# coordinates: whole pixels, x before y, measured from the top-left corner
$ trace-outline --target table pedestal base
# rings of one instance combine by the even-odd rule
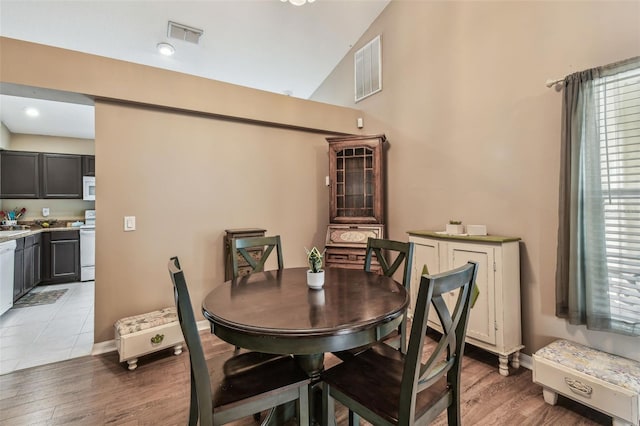
[[[320,374],[322,373],[324,366],[324,353],[318,353],[320,354],[302,355],[294,355],[294,357],[298,363],[298,364],[308,375],[311,379],[312,383],[318,382],[320,379]]]

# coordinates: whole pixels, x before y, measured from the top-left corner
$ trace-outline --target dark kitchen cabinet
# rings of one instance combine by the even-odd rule
[[[36,198],[83,199],[82,177],[85,172],[89,175],[95,174],[95,157],[70,154],[44,153],[0,150],[0,198],[7,199],[32,199]]]
[[[79,238],[79,231],[75,230],[54,231],[43,233],[42,250],[42,283],[48,284],[79,281],[80,277],[80,266],[79,259],[80,255]]]
[[[63,154],[41,153],[41,173],[42,177],[41,194],[41,198],[60,198],[69,199],[76,198],[81,199],[83,194],[82,191],[82,156],[67,154]]]
[[[14,260],[14,292],[13,297],[15,301],[27,293],[33,288],[39,284],[41,280],[41,234],[35,234],[26,237],[17,239]]]
[[[33,152],[9,151],[0,151],[0,198],[13,199],[30,199],[39,198],[40,178],[39,153]]]
[[[25,238],[24,255],[24,292],[26,293],[41,282],[41,234],[35,234]]]
[[[82,158],[82,175],[85,176],[95,176],[95,156],[83,155]]]
[[[16,239],[16,247],[14,255],[14,289],[13,298],[14,302],[20,298],[24,293],[24,238]]]

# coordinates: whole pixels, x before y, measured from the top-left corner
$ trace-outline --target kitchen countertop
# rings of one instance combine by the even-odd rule
[[[4,230],[0,230],[0,243],[26,237],[32,235],[39,233],[46,232],[54,232],[61,231],[78,230],[81,228],[77,227],[69,227],[64,224],[58,225],[53,225],[49,227],[44,227],[37,225],[33,225],[26,229]]]

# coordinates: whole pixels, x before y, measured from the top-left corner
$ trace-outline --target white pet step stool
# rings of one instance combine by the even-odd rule
[[[114,323],[116,345],[120,358],[120,362],[127,361],[129,370],[136,370],[138,358],[143,355],[159,351],[170,347],[174,347],[174,356],[182,353],[184,338],[179,324],[175,306],[156,311],[120,319]]]
[[[544,401],[555,406],[558,393],[613,417],[613,426],[631,425],[640,426],[640,362],[611,354],[565,340],[558,340],[533,353],[533,381],[543,386]]]

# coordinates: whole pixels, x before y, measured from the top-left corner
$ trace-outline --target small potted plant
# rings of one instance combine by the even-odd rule
[[[323,287],[324,281],[324,271],[322,268],[323,260],[323,256],[326,251],[320,252],[315,246],[310,250],[305,249],[307,256],[309,266],[309,270],[307,272],[307,283],[310,288],[315,289],[319,289]]]

